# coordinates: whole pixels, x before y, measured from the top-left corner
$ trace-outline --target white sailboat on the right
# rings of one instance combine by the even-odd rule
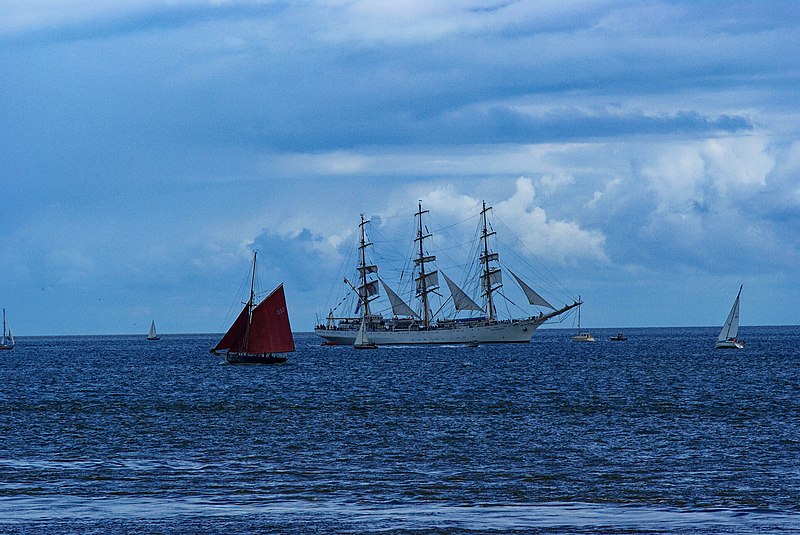
[[[731,310],[715,344],[715,348],[719,348],[742,349],[746,343],[742,340],[737,339],[740,315],[740,300],[742,285],[740,288]]]

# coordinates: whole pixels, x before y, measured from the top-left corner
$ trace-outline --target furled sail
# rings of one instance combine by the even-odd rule
[[[390,301],[392,309],[394,315],[399,316],[411,316],[418,319],[419,317],[409,305],[398,295],[381,279],[379,279]]]
[[[742,288],[741,285],[735,301],[730,311],[726,321],[718,337],[718,341],[723,341],[737,337],[739,325],[739,311],[740,297]]]
[[[555,310],[555,308],[550,304],[536,292],[514,273],[509,270],[511,274],[516,281],[523,290],[530,304],[536,306],[546,307]]]
[[[468,310],[483,311],[482,307],[476,303],[443,272],[442,272],[453,299],[456,310]]]

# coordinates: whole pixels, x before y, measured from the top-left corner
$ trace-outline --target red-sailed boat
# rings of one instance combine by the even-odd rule
[[[229,363],[277,364],[286,362],[287,358],[281,354],[293,352],[295,348],[291,331],[283,286],[282,283],[259,303],[255,304],[255,286],[256,253],[253,254],[253,269],[249,299],[240,314],[220,341],[211,351],[212,354],[219,355],[224,354]]]

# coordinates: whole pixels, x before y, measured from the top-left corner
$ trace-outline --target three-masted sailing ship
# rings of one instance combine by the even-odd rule
[[[478,274],[482,305],[477,302],[445,273],[441,272],[450,294],[444,299],[456,312],[450,317],[441,316],[444,304],[436,310],[432,309],[432,295],[443,297],[439,290],[439,271],[435,266],[436,256],[427,251],[425,241],[432,236],[423,222],[423,215],[428,213],[419,202],[416,218],[415,256],[413,268],[417,309],[411,307],[378,273],[378,266],[367,260],[367,251],[372,245],[367,238],[365,227],[370,221],[361,216],[356,283],[344,280],[357,296],[356,316],[336,316],[331,308],[324,324],[317,325],[314,332],[326,340],[325,345],[355,345],[364,334],[375,345],[440,344],[529,343],[537,328],[546,321],[566,313],[580,304],[578,300],[559,308],[554,307],[514,272],[507,270],[524,294],[529,304],[538,308],[540,313],[526,317],[503,319],[497,316],[496,304],[503,282],[498,253],[490,245],[490,238],[495,235],[488,222],[487,215],[491,209],[483,202],[480,218],[480,228],[478,250]],[[379,297],[379,284],[383,288],[391,306],[391,317],[386,317],[380,312],[374,311],[373,301]],[[456,316],[463,311],[470,316],[462,318]]]
[[[14,336],[9,325],[8,327],[7,324],[6,312],[3,308],[3,326],[2,337],[0,340],[0,350],[13,350],[15,346]]]
[[[284,363],[288,360],[283,354],[293,352],[295,348],[289,320],[283,285],[282,283],[260,302],[256,304],[255,282],[257,253],[254,251],[249,299],[236,319],[221,340],[210,352],[216,355],[224,355],[229,363],[274,364]]]

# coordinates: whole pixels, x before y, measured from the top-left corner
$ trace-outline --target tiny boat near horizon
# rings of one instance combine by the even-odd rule
[[[595,342],[595,339],[592,333],[588,332],[581,332],[581,308],[582,302],[580,296],[579,296],[577,304],[577,322],[578,330],[577,334],[571,337],[571,340],[575,342]]]
[[[160,338],[157,334],[154,320],[153,320],[148,334],[147,339],[151,341],[160,340]]]
[[[7,323],[6,311],[7,310],[3,309],[3,324],[2,339],[0,339],[0,350],[13,350],[15,346],[15,342],[13,334],[10,327]]]
[[[618,333],[616,334],[611,336],[608,338],[612,341],[623,341],[627,340],[627,337],[622,333]]]

